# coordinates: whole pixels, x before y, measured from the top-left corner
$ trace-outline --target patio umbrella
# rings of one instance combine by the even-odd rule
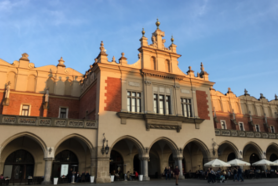
[[[278,163],[276,163],[269,161],[265,159],[263,159],[261,160],[256,162],[251,165],[254,166],[266,166],[264,165],[269,166],[278,166]]]
[[[205,167],[231,167],[231,165],[225,162],[218,159],[215,159],[211,161],[204,164]]]
[[[276,160],[272,162],[277,163],[278,163],[278,160]]]
[[[232,166],[250,166],[250,163],[237,159],[233,159],[235,160],[232,160],[228,162],[226,162]]]

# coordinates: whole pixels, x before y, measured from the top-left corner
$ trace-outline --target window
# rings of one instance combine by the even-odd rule
[[[130,112],[141,112],[141,93],[136,92],[132,92],[128,91],[127,94],[127,111]]]
[[[221,125],[222,130],[223,129],[227,129],[226,124],[227,123],[223,120],[220,121]]]
[[[239,122],[239,130],[244,131],[244,123],[243,122]]]
[[[259,125],[255,125],[256,132],[260,132],[260,128]]]
[[[22,105],[21,115],[24,116],[29,116],[29,110],[30,106],[28,105]]]
[[[191,99],[183,98],[181,98],[181,103],[183,116],[186,117],[192,117],[192,112]]]
[[[271,132],[271,133],[275,133],[275,129],[274,126],[270,126]]]
[[[64,108],[62,107],[58,110],[60,110],[59,114],[59,118],[68,118],[68,108]]]
[[[154,113],[164,114],[167,115],[171,114],[171,103],[170,96],[166,95],[162,95],[154,94],[153,99],[154,97],[153,105],[154,103]]]

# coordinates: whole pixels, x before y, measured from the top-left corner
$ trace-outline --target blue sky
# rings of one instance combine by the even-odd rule
[[[213,87],[223,93],[227,92],[229,86],[237,96],[242,95],[245,87],[253,97],[259,98],[261,92],[269,100],[274,99],[274,93],[278,94],[278,0],[272,0],[167,0],[112,0],[108,1],[92,0],[46,0],[0,0],[0,58],[11,63],[20,58],[22,53],[27,52],[30,60],[37,67],[51,64],[56,65],[60,57],[64,58],[66,66],[84,73],[94,61],[99,52],[100,41],[103,41],[110,61],[114,55],[118,60],[123,51],[130,64],[136,63],[142,28],[144,26],[149,43],[151,42],[151,33],[156,30],[155,22],[158,17],[161,23],[160,29],[165,31],[166,46],[170,46],[170,38],[173,33],[178,53],[183,56],[179,59],[179,66],[185,73],[190,65],[196,73],[200,71],[200,62],[204,63],[205,70],[209,73],[210,80],[217,83]]]

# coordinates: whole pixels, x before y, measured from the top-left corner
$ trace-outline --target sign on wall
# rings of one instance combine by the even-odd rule
[[[60,175],[62,178],[63,174],[65,177],[68,173],[69,164],[68,166],[68,164],[62,164],[61,167],[61,171]]]

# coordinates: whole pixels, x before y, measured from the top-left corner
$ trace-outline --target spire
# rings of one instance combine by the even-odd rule
[[[108,63],[108,59],[107,56],[109,55],[106,54],[106,50],[105,50],[103,41],[101,41],[100,48],[100,52],[98,56],[97,55],[97,59],[96,62],[101,63]]]
[[[204,67],[202,61],[201,63],[201,67],[200,70],[201,68],[200,77],[206,79],[204,80],[209,80],[208,77],[209,74],[204,70]]]
[[[57,66],[65,67],[64,62],[65,62],[61,56],[60,60],[57,61],[59,62]]]
[[[156,23],[157,29],[159,29],[160,23],[158,19],[157,19]]]
[[[201,64],[201,72],[204,72],[204,67],[202,61]]]

